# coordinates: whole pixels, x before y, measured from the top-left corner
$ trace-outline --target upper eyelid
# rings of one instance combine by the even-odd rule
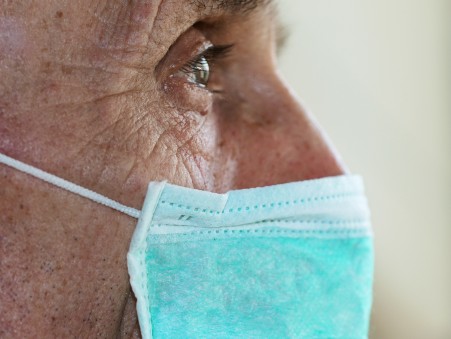
[[[192,59],[186,63],[184,67],[194,65],[198,62],[200,58],[204,57],[209,63],[213,64],[218,60],[226,58],[234,47],[234,44],[228,44],[226,45],[213,45],[209,47],[200,53]]]
[[[192,27],[181,34],[169,48],[163,58],[160,60],[155,68],[155,75],[157,79],[163,80],[185,65],[191,60],[195,60],[202,51],[208,48],[211,43],[205,36],[203,33],[194,27]]]
[[[208,60],[214,61],[220,59],[222,59],[228,56],[232,50],[234,46],[234,44],[228,44],[224,45],[213,45],[208,48],[200,54],[203,56]]]

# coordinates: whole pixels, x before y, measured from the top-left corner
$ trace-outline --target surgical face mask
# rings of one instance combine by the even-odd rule
[[[151,182],[141,211],[127,207],[95,193],[0,154],[0,162],[139,219],[128,254],[128,266],[131,285],[136,296],[138,317],[143,338],[367,338],[371,301],[373,262],[373,250],[369,213],[361,179],[356,176],[342,176],[250,189],[232,191],[223,195],[176,186],[163,182]]]

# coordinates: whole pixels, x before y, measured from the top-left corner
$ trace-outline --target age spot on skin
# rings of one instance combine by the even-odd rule
[[[57,11],[55,15],[56,18],[62,18],[64,14],[63,13],[62,11]]]

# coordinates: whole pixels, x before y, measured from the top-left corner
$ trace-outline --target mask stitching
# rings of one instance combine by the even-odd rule
[[[337,221],[325,221],[315,220],[295,219],[291,220],[273,219],[259,221],[252,223],[255,224],[278,223],[295,224],[295,223],[308,224],[331,225],[344,225],[342,226],[361,224],[369,221],[366,219],[341,220]],[[165,226],[174,227],[183,227],[187,225],[160,224],[151,224],[150,227],[167,227]],[[227,227],[234,227],[232,226],[224,226]]]
[[[369,238],[373,235],[369,229],[349,229],[327,230],[295,230],[273,229],[256,229],[252,230],[219,230],[197,231],[193,231],[185,233],[154,235],[148,235],[147,241],[150,243],[158,242],[159,239],[164,238],[171,237],[174,242],[186,240],[178,238],[185,238],[191,236],[218,236],[225,239],[240,237],[254,237],[252,236],[269,237],[294,236],[298,238],[309,237],[316,237],[336,239],[355,237]],[[200,241],[205,239],[196,239]]]
[[[340,194],[334,195],[313,197],[297,199],[291,201],[271,202],[266,203],[258,205],[250,206],[244,206],[232,208],[225,210],[220,211],[214,210],[203,209],[199,207],[194,207],[163,200],[161,203],[163,204],[167,204],[173,207],[184,209],[197,213],[212,214],[238,213],[244,211],[248,211],[257,209],[274,208],[280,208],[286,206],[304,204],[325,201],[337,200],[338,199],[350,197],[359,197],[358,193],[349,193],[345,194]]]
[[[350,229],[328,230],[294,230],[272,229],[256,229],[252,230],[216,230],[215,233],[221,233],[221,232],[225,234],[230,233],[259,233],[263,234],[267,233],[288,234],[288,233],[295,234],[300,234],[304,233],[309,234],[341,234],[358,233],[365,230],[361,229]],[[205,234],[209,234],[214,231],[196,231],[194,232],[186,233],[182,233],[183,235],[200,234],[200,235]]]
[[[330,221],[308,220],[285,220],[276,219],[272,220],[267,220],[256,222],[256,224],[273,223],[288,223],[286,224],[293,223],[312,224],[333,225],[351,225],[360,224],[364,223],[368,221],[367,219],[343,220],[335,221]]]
[[[200,231],[195,231],[184,233],[175,233],[173,234],[181,235],[204,234],[210,234],[217,233],[215,234],[224,233],[224,234],[231,233],[242,233],[240,234],[249,233],[247,234],[254,233],[326,233],[330,234],[353,233],[357,233],[363,231],[367,232],[366,228],[351,229],[347,228],[330,230],[314,229],[292,230],[281,229],[275,228],[270,229],[251,229],[243,230],[223,229]],[[149,234],[149,236],[160,236],[153,234]],[[158,225],[163,227],[167,225],[165,225]]]

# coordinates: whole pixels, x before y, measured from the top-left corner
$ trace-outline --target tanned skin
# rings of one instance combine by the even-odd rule
[[[177,185],[218,192],[344,174],[343,167],[312,119],[281,79],[276,67],[277,23],[276,11],[270,1],[168,0],[58,0],[18,1],[0,0],[0,152],[135,208],[141,208],[149,181],[166,180]],[[140,337],[133,294],[130,288],[126,264],[126,256],[136,220],[0,164],[0,338],[115,338]],[[225,56],[210,65],[210,78],[206,86],[198,82],[188,67],[210,45],[232,45]]]

